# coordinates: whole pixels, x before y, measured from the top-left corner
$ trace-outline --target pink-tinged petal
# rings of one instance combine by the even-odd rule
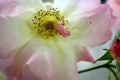
[[[29,20],[29,15],[27,14],[23,16],[22,17],[22,13],[20,16],[17,16],[13,18],[14,17],[1,17],[0,15],[0,68],[1,70],[5,70],[5,68],[12,64],[13,60],[14,60],[15,56],[21,47],[22,47],[31,39],[31,35],[30,37],[28,26],[27,28],[28,23],[24,23],[28,20],[25,20],[28,18]]]
[[[73,53],[72,54],[72,49],[70,48],[69,47],[66,43],[62,42],[59,43],[59,40],[58,42],[52,41],[48,42],[50,46],[45,46],[42,44],[40,39],[32,40],[24,47],[26,48],[21,49],[14,60],[14,61],[11,65],[6,68],[6,74],[9,79],[15,79],[13,78],[20,80],[27,80],[31,79],[36,80],[68,80],[78,80],[78,76],[76,60]],[[64,48],[65,46],[66,48],[66,49]],[[28,77],[29,76],[31,77]]]
[[[15,18],[11,17],[4,17],[0,16],[0,58],[4,58],[10,56],[13,51],[16,51],[14,50],[18,49],[24,44],[31,38],[30,31],[28,27],[29,23],[27,23],[27,20],[31,18],[28,17],[30,16],[29,13],[23,13],[25,14],[21,14],[20,16],[13,17]]]
[[[85,11],[85,10],[89,10],[93,9],[93,5],[95,7],[99,5],[100,4],[100,0],[54,0],[53,6],[56,8],[60,9],[60,10],[64,16],[68,17],[70,15],[74,12],[76,13],[77,11],[79,13]]]
[[[32,72],[31,71],[28,66],[25,66],[24,70],[23,79],[21,80],[40,80],[39,77],[38,77]]]
[[[39,47],[41,45],[40,41],[38,42],[39,41],[35,39],[33,40],[32,40],[27,43],[22,47],[20,49],[17,54],[16,54],[14,59],[12,63],[10,63],[12,64],[7,67],[6,68],[4,72],[6,73],[7,77],[7,78],[11,78],[11,79],[15,78],[19,80],[24,80],[24,77],[26,80],[26,76],[29,75],[29,72],[26,66],[25,65],[27,61]],[[36,76],[34,75],[32,76],[31,77],[31,78]]]
[[[74,52],[76,56],[77,61],[84,61],[91,62],[95,62],[94,58],[92,57],[88,48],[87,47],[77,46],[78,45],[74,46],[73,50],[74,48]]]
[[[1,0],[0,3],[0,15],[14,15],[19,14],[17,13],[20,12],[19,10],[18,12],[16,10],[17,7],[18,9],[18,5],[19,6],[17,1],[13,0]]]
[[[113,15],[117,16],[118,18],[117,24],[115,26],[120,32],[120,0],[108,0],[107,4],[111,7],[113,11]]]
[[[75,14],[83,13],[84,12],[96,9],[97,8],[101,5],[100,2],[102,1],[98,0],[80,0],[79,5],[77,5],[77,6],[72,14],[74,15]]]
[[[68,49],[69,46],[68,45],[64,45],[67,43],[62,43],[58,41],[58,42],[55,43],[57,44],[53,44],[53,42],[49,45],[55,45],[51,47],[53,48],[42,46],[36,51],[34,53],[31,57],[27,62],[26,64],[28,65],[30,70],[38,77],[39,77],[40,80],[78,80],[78,76],[76,64],[76,59],[75,61],[74,54],[70,51],[72,50],[65,50]],[[66,48],[66,49],[64,48],[65,46]]]
[[[71,32],[71,36],[70,36],[73,41],[74,39],[74,43],[77,44],[84,46],[88,46],[92,47],[104,44],[105,43],[109,40],[110,40],[112,36],[112,32],[111,29],[116,20],[116,16],[115,18],[111,13],[112,13],[111,10],[108,5],[100,5],[102,6],[92,11],[89,11],[89,13],[86,13],[82,14],[84,16],[79,18],[81,19],[77,18],[76,19],[78,20],[76,20],[73,18],[74,21],[72,22],[71,23],[72,28],[68,30],[72,31]],[[81,14],[79,15],[81,16]],[[79,16],[78,14],[77,16]]]
[[[57,30],[61,36],[66,37],[70,36],[70,31],[64,28],[64,26],[59,23],[58,25],[57,23]]]
[[[108,0],[108,2],[107,2],[113,10],[114,14],[115,15],[119,17],[120,17],[120,0]]]
[[[32,72],[38,77],[40,78],[38,79],[45,80],[58,80],[56,78],[57,74],[55,70],[56,70],[56,67],[54,63],[55,63],[55,60],[53,59],[55,59],[53,55],[51,55],[55,53],[53,53],[49,50],[43,47],[42,46],[39,50],[35,51],[33,56],[30,56],[32,57],[28,60],[27,64]]]
[[[3,0],[1,1],[0,2],[0,15],[15,16],[19,15],[19,14],[30,11],[35,12],[41,9],[45,9],[44,10],[46,9],[42,1],[40,0],[34,0],[36,1],[32,0]]]

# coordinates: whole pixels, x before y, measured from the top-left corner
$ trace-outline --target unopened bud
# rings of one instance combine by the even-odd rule
[[[110,49],[111,53],[115,60],[116,59],[120,64],[120,39],[117,39],[112,45]]]

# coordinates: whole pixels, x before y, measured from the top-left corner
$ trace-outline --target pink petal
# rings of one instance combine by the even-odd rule
[[[14,0],[1,0],[0,3],[0,15],[14,16],[19,14],[23,11],[22,10],[21,11],[19,5],[18,1]]]
[[[70,47],[65,43],[63,42],[59,42],[59,41],[54,44],[52,43],[54,42],[50,42],[52,47],[47,47],[40,43],[41,41],[38,39],[37,39],[29,42],[23,50],[17,54],[15,59],[12,65],[6,68],[8,78],[14,79],[12,78],[14,78],[22,80],[27,80],[32,79],[39,80],[43,79],[41,80],[78,80],[78,76],[76,64],[76,60],[73,53],[72,54],[72,49],[68,50],[66,50]],[[64,47],[66,47],[66,49],[65,49]],[[63,44],[64,46],[63,48]]]
[[[57,75],[56,74],[56,70],[55,72],[56,67],[54,63],[55,63],[54,56],[51,55],[54,54],[49,51],[43,48],[40,49],[34,53],[34,54],[29,60],[27,63],[27,64],[32,72],[38,77],[40,78],[38,79],[47,80],[56,80],[58,79],[54,79]]]
[[[36,1],[30,0],[3,0],[1,1],[0,2],[0,15],[12,16],[16,16],[22,14],[20,13],[29,12],[27,11],[35,12],[41,9],[45,9],[44,10],[46,9],[45,6],[44,6],[42,1],[40,0],[34,0]]]
[[[28,33],[29,33],[28,29],[29,30],[27,26],[26,27],[27,23],[26,22],[30,15],[29,14],[31,13],[24,13],[27,15],[22,14],[24,15],[21,14],[21,16],[17,16],[13,18],[14,17],[8,17],[10,18],[6,17],[1,17],[0,15],[0,53],[1,51],[0,56],[0,58],[4,58],[9,56],[12,54],[10,53],[14,53],[14,51],[16,52],[19,48],[27,42],[31,37]],[[25,30],[27,31],[22,31]]]
[[[84,13],[84,12],[93,10],[97,8],[101,5],[100,2],[102,1],[98,0],[80,0],[80,1],[75,9],[76,10],[72,13],[75,14]]]
[[[74,45],[74,50],[77,60],[78,61],[82,61],[95,62],[95,61],[91,55],[87,47],[75,46]]]
[[[120,32],[120,0],[108,0],[107,4],[111,7],[113,11],[113,15],[117,16],[118,18],[117,22],[115,26]]]
[[[0,16],[0,69],[4,71],[5,71],[6,67],[10,66],[13,62],[15,58],[15,56],[19,51],[21,48],[22,47],[30,40],[31,36],[27,34],[30,32],[29,31],[25,32],[23,31],[28,29],[27,28],[27,27],[25,23],[24,24],[24,19],[26,22],[26,16],[29,20],[28,16],[25,15],[24,17],[22,16],[17,16],[13,18],[14,17],[4,17]]]
[[[66,37],[70,36],[70,31],[68,31],[68,30],[63,27],[65,26],[63,26],[59,23],[57,26],[57,30],[60,34],[61,35],[64,37]]]
[[[42,44],[41,43],[35,40],[33,40],[31,41],[22,47],[19,51],[15,56],[14,60],[13,61],[10,65],[6,67],[4,71],[6,74],[8,79],[11,78],[11,79],[15,78],[19,80],[24,80],[25,77],[25,80],[28,76],[29,75],[34,73],[32,73],[28,70],[27,66],[25,66],[26,63],[36,50],[40,47],[37,46]],[[29,78],[29,79],[35,77],[35,75],[34,75]]]
[[[76,24],[75,26],[74,24],[70,30],[71,32],[71,36],[69,36],[73,39],[74,39],[75,44],[79,44],[83,46],[90,46],[92,47],[104,44],[109,40],[111,39],[112,35],[111,29],[113,25],[114,24],[116,19],[111,13],[112,13],[111,10],[108,5],[100,5],[102,6],[90,12],[85,14],[84,12],[83,17],[82,19],[80,16],[80,18],[72,23],[72,24],[76,23]]]
[[[27,64],[32,72],[38,77],[40,78],[38,79],[47,80],[78,80],[78,76],[76,64],[74,57],[74,55],[70,53],[66,53],[66,51],[63,51],[66,49],[63,49],[61,45],[62,45],[62,44],[58,42],[58,44],[56,41],[57,45],[53,44],[51,44],[56,46],[53,46],[53,48],[46,47],[42,46],[36,51],[35,51],[33,56],[30,56],[32,57],[28,60]],[[66,47],[65,44],[64,47]],[[59,44],[59,49],[58,47]],[[52,49],[54,48],[55,50]]]
[[[114,14],[115,15],[119,17],[120,17],[120,0],[110,0],[107,2],[113,10]]]

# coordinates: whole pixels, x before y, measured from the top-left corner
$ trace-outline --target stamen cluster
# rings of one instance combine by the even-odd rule
[[[57,24],[59,23],[63,25],[65,28],[66,23],[67,25],[68,23],[67,19],[66,21],[63,15],[62,17],[60,14],[60,11],[56,9],[58,8],[51,8],[53,9],[49,9],[46,11],[41,10],[36,13],[33,20],[32,20],[35,33],[37,33],[37,35],[42,36],[46,38],[50,37],[54,37],[55,35],[59,35],[59,34],[56,28],[57,28]]]

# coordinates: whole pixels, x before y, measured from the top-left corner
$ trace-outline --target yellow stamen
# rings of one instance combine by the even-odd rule
[[[57,35],[60,35],[57,30],[56,27],[57,29],[57,24],[60,23],[64,26],[69,23],[68,22],[68,21],[63,18],[65,17],[60,15],[60,11],[54,8],[53,8],[51,9],[50,9],[46,11],[41,10],[36,13],[33,20],[32,19],[34,30],[32,31],[34,31],[36,35],[41,37],[48,38],[53,37]]]

